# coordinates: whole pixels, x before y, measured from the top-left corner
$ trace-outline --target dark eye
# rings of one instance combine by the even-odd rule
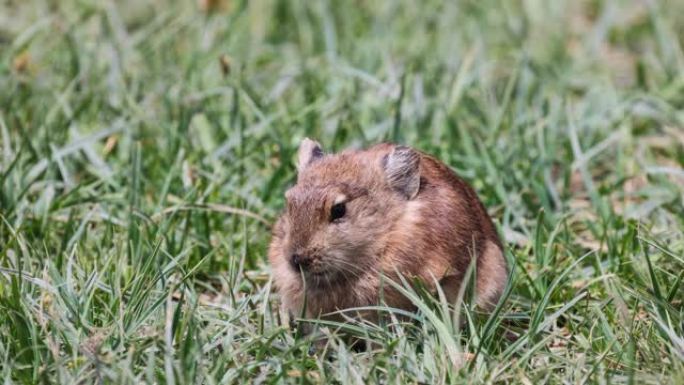
[[[345,203],[338,203],[334,205],[333,205],[331,209],[330,218],[331,221],[334,221],[343,217],[346,213],[346,207]]]

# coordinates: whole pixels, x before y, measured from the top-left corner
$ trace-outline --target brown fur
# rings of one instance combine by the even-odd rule
[[[473,190],[445,165],[429,155],[390,144],[380,144],[365,150],[348,150],[335,155],[323,155],[317,143],[306,139],[300,148],[298,183],[286,193],[287,203],[285,212],[274,227],[269,256],[276,286],[282,298],[283,306],[294,315],[301,312],[306,298],[306,316],[312,317],[347,308],[379,304],[381,292],[382,298],[388,305],[401,308],[413,308],[409,301],[382,283],[381,274],[396,278],[395,272],[422,280],[426,286],[434,288],[434,282],[438,280],[449,299],[454,300],[473,256],[477,256],[476,271],[476,292],[478,305],[486,309],[496,304],[506,283],[507,269],[496,230],[489,216]],[[386,165],[390,154],[399,154],[399,150],[404,152],[395,158],[400,162],[411,162],[411,153],[419,155],[419,184]],[[330,221],[330,208],[341,199],[347,200],[347,214],[338,224]],[[305,256],[311,264],[304,274],[290,262],[294,252]],[[401,190],[393,189],[389,184],[402,178],[406,181]]]

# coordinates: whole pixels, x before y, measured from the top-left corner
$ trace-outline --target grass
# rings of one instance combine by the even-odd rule
[[[679,1],[411,1],[353,2],[282,0],[171,2],[161,1],[7,1],[0,3],[0,373],[4,383],[430,383],[684,384],[684,4]],[[354,352],[336,335],[340,325],[330,325],[327,353],[308,354],[313,342],[289,329],[279,311],[265,256],[270,226],[283,204],[283,191],[294,182],[293,154],[304,135],[319,139],[330,151],[389,140],[412,145],[440,157],[474,186],[507,240],[507,254],[514,268],[508,297],[491,318],[470,313],[465,305],[455,313],[420,293],[406,292],[419,306],[414,322],[350,323],[343,328],[373,342],[371,351]]]

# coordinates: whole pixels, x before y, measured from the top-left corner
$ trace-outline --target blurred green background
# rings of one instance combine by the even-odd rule
[[[0,8],[0,375],[8,382],[215,383],[247,382],[344,383],[479,383],[684,383],[683,293],[684,240],[684,1],[538,1],[305,1],[301,0],[101,1],[1,1]],[[377,348],[358,354],[333,337],[328,356],[307,354],[311,343],[282,324],[265,257],[270,226],[283,204],[283,191],[294,182],[293,157],[300,139],[308,136],[319,140],[329,152],[387,141],[405,143],[439,157],[475,187],[505,237],[514,272],[510,294],[498,315],[456,327],[447,311],[409,325],[353,325],[352,332],[374,342]],[[453,349],[471,355],[465,368],[453,364]]]

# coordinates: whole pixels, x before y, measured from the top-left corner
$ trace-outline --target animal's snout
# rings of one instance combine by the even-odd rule
[[[302,254],[297,253],[293,253],[291,257],[291,262],[294,268],[297,269],[301,268],[302,269],[306,269],[311,265],[312,259],[309,257]]]

